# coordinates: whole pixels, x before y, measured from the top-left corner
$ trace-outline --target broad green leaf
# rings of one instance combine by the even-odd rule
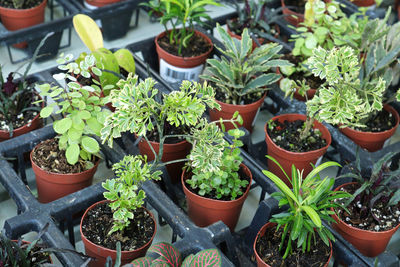
[[[67,162],[72,165],[73,165],[78,162],[79,157],[80,153],[80,149],[78,144],[72,144],[68,146],[66,150],[66,154]]]
[[[98,153],[100,149],[98,142],[93,138],[91,137],[86,136],[82,138],[82,147],[88,152],[92,154]]]
[[[53,128],[57,134],[62,134],[66,132],[71,128],[72,124],[72,120],[69,118],[65,118],[54,122],[53,127]]]
[[[49,117],[52,114],[53,110],[53,106],[46,106],[48,107],[44,107],[40,112],[40,117],[45,118]]]
[[[90,51],[95,51],[98,49],[103,47],[103,39],[102,34],[98,26],[94,20],[88,16],[83,14],[78,14],[73,17],[73,22],[74,28],[80,38]]]
[[[127,49],[120,49],[113,53],[120,67],[127,71],[129,73],[135,73],[135,63],[134,58],[131,52]]]
[[[312,220],[316,227],[320,228],[322,225],[321,220],[318,214],[314,209],[309,206],[301,206],[301,209],[305,211],[310,218]]]

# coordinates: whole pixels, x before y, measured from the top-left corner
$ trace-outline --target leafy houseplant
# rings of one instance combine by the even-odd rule
[[[244,132],[238,129],[232,129],[227,132],[232,138],[232,144],[229,144],[226,140],[223,146],[223,152],[220,166],[218,170],[211,170],[203,168],[203,166],[196,166],[192,161],[188,161],[182,174],[182,186],[188,202],[188,213],[190,218],[199,226],[207,226],[217,221],[222,220],[233,232],[240,214],[243,203],[247,197],[252,179],[251,171],[242,163],[243,159],[240,154],[240,147],[244,144],[238,139],[244,135]],[[187,158],[194,159],[204,157],[204,151],[193,150]]]
[[[365,255],[369,257],[375,257],[384,251],[391,237],[400,226],[400,209],[399,205],[400,195],[400,170],[394,168],[395,158],[396,153],[388,153],[373,165],[372,169],[369,174],[363,174],[360,165],[360,160],[358,157],[354,168],[350,169],[349,173],[342,174],[341,176],[355,178],[354,182],[341,185],[335,190],[348,192],[352,194],[351,198],[340,201],[347,210],[337,208],[337,215],[333,216],[337,223],[333,225],[336,230]],[[374,241],[366,243],[365,240]]]
[[[267,87],[279,80],[280,75],[271,72],[272,67],[292,65],[286,61],[278,59],[279,55],[277,54],[283,47],[274,43],[266,44],[256,48],[252,52],[252,42],[247,29],[244,29],[240,41],[232,37],[219,25],[217,25],[217,30],[222,39],[222,43],[225,47],[215,47],[220,51],[222,55],[220,59],[208,59],[204,75],[200,78],[210,81],[216,89],[218,102],[222,107],[222,114],[214,110],[210,110],[210,116],[212,120],[225,119],[231,118],[234,113],[238,110],[244,121],[243,126],[250,131],[256,113],[263,101]],[[232,129],[233,125],[226,125],[227,129]]]
[[[155,42],[160,61],[160,76],[172,82],[184,80],[197,80],[203,68],[203,64],[208,57],[212,50],[212,42],[205,34],[194,30],[195,23],[201,25],[209,18],[204,7],[207,5],[220,5],[212,0],[162,0],[158,1],[151,1],[145,5],[149,6],[152,12],[163,14],[160,21],[166,30],[155,38]],[[170,31],[166,26],[170,24]]]
[[[65,71],[54,75],[54,79],[63,81],[67,80],[65,88],[57,85],[43,84],[36,86],[41,92],[41,96],[50,96],[55,102],[42,109],[39,115],[44,118],[49,117],[55,109],[57,114],[61,114],[63,118],[54,122],[53,127],[54,131],[59,135],[56,139],[52,139],[44,142],[35,147],[31,154],[32,163],[37,179],[39,196],[39,200],[46,202],[51,201],[59,197],[76,191],[90,185],[95,171],[99,162],[99,154],[100,148],[96,139],[90,136],[100,136],[100,131],[109,112],[108,110],[100,108],[107,102],[107,98],[100,98],[101,88],[99,82],[93,79],[93,85],[81,85],[78,81],[79,76],[89,78],[95,75],[102,76],[102,71],[96,67],[96,61],[93,55],[88,55],[79,65],[74,62],[66,63],[72,59],[72,55],[67,55],[58,59],[60,70]],[[77,175],[81,179],[78,183],[77,188],[71,188],[68,190],[61,185],[50,190],[43,188],[47,183],[40,178],[46,178],[49,172],[53,180],[58,179],[66,180],[66,174]]]
[[[288,204],[288,209],[282,213],[273,215],[272,219],[260,231],[255,241],[254,245],[258,266],[266,266],[265,259],[272,266],[281,266],[285,262],[290,262],[300,266],[312,265],[311,258],[310,254],[317,254],[313,248],[323,249],[321,241],[317,243],[316,235],[317,233],[319,238],[327,247],[331,246],[330,241],[335,239],[327,228],[322,224],[322,220],[329,222],[334,222],[330,215],[335,213],[329,209],[341,206],[334,200],[348,197],[350,194],[340,191],[332,191],[331,189],[336,179],[327,177],[323,179],[320,176],[320,172],[325,169],[332,166],[341,166],[335,162],[326,162],[315,168],[303,179],[303,173],[292,165],[292,173],[291,178],[284,172],[292,187],[291,189],[278,177],[270,171],[262,171],[278,187],[279,191],[271,195],[279,201],[280,207]],[[279,244],[279,248],[266,255],[262,252],[268,249],[265,242],[267,239]],[[316,260],[316,262],[329,262],[333,250],[325,249],[326,253],[323,254],[322,258]],[[283,170],[279,163],[272,157],[266,156],[272,161]],[[276,234],[267,228],[274,226],[276,223]],[[275,256],[281,259],[273,261]]]
[[[205,266],[210,266],[221,267],[221,255],[217,249],[208,249],[200,251],[194,255],[192,253],[183,259],[181,254],[176,247],[171,244],[164,242],[159,242],[161,243],[154,244],[150,247],[145,257],[139,258],[130,263],[134,266],[139,266],[148,267],[158,265],[166,264],[172,267],[181,267],[198,266],[200,267]]]

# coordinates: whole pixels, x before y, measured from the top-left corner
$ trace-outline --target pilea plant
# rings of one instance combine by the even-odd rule
[[[188,255],[184,260],[181,254],[178,249],[171,244],[164,242],[159,242],[161,243],[153,244],[146,253],[146,257],[142,257],[135,260],[130,263],[134,267],[166,266],[175,267],[185,267],[196,266],[200,267],[204,266],[210,266],[217,267],[221,266],[221,255],[217,249],[208,249],[200,251],[194,255],[192,254]]]
[[[125,157],[119,162],[114,164],[112,168],[118,178],[108,180],[102,183],[102,185],[107,191],[103,194],[106,199],[110,201],[109,205],[113,213],[113,225],[108,234],[118,231],[122,232],[130,224],[130,220],[135,218],[134,217],[133,211],[144,204],[144,200],[146,196],[145,192],[140,187],[142,183],[148,180],[159,180],[162,173],[161,171],[153,171],[152,166],[147,163],[147,156],[134,156],[130,155]]]
[[[188,46],[189,40],[194,36],[194,27],[195,23],[199,25],[204,25],[205,21],[209,20],[210,18],[206,11],[205,6],[210,5],[218,6],[219,4],[212,0],[162,0],[158,1],[152,1],[142,4],[151,8],[149,15],[155,12],[159,14],[163,14],[160,21],[164,28],[169,40],[169,44],[178,46],[178,55],[180,56],[182,52],[182,48]],[[171,29],[169,32],[167,26],[170,25]],[[181,29],[177,27],[181,25]]]
[[[294,189],[290,189],[281,179],[271,172],[263,170],[264,174],[273,181],[280,191],[273,193],[272,196],[278,200],[280,207],[287,205],[289,206],[287,210],[279,214],[274,215],[270,221],[277,223],[277,230],[283,227],[283,232],[279,249],[283,254],[283,259],[286,259],[292,252],[294,248],[301,248],[302,252],[309,252],[312,246],[316,241],[315,237],[316,233],[325,244],[329,247],[329,240],[334,240],[334,237],[328,229],[322,224],[322,220],[329,222],[334,222],[334,219],[329,215],[334,213],[329,209],[340,206],[334,199],[346,198],[350,196],[348,193],[340,191],[332,191],[331,189],[336,179],[330,177],[320,178],[320,172],[325,169],[332,166],[341,166],[335,162],[326,162],[316,167],[304,178],[301,172],[292,165],[292,172],[291,177],[286,173],[278,162],[274,158],[267,155],[266,157],[271,160],[280,167],[282,171]]]
[[[271,72],[271,68],[281,66],[291,66],[292,64],[285,60],[280,60],[278,53],[283,47],[274,43],[265,44],[252,50],[252,41],[248,33],[248,29],[244,29],[240,41],[232,37],[217,23],[217,30],[222,40],[224,48],[216,47],[223,55],[220,59],[208,59],[206,68],[204,74],[200,77],[211,82],[215,86],[216,90],[223,94],[226,99],[225,103],[238,105],[243,103],[244,98],[251,94],[259,94],[257,100],[261,98],[263,92],[268,91],[268,86],[278,81],[281,75]]]
[[[77,81],[79,77],[91,78],[94,74],[98,77],[102,77],[102,71],[96,67],[96,61],[94,55],[87,55],[79,65],[75,62],[64,64],[72,59],[72,55],[61,56],[57,61],[59,64],[58,69],[65,71],[52,76],[57,80],[66,81],[66,87],[54,86],[47,83],[36,86],[40,91],[42,96],[50,96],[55,102],[50,104],[41,110],[40,116],[44,118],[49,117],[55,109],[57,114],[61,113],[63,118],[54,122],[53,127],[54,131],[60,135],[58,143],[60,150],[65,150],[66,157],[69,164],[73,165],[80,161],[89,169],[93,166],[92,159],[93,155],[99,156],[98,153],[100,149],[98,142],[91,135],[99,136],[105,120],[110,112],[102,107],[107,102],[107,98],[100,98],[101,88],[100,84],[96,79],[92,79],[92,86],[82,85]],[[112,84],[103,88],[113,88]]]

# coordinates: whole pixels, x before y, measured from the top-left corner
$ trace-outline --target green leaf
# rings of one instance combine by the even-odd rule
[[[296,240],[299,236],[303,227],[303,217],[301,213],[299,212],[298,212],[295,217],[295,219],[293,227],[291,231],[291,236],[290,234],[291,240]]]
[[[309,206],[301,206],[301,209],[305,211],[310,218],[312,220],[316,227],[320,228],[322,225],[321,220],[318,214],[314,209]]]
[[[78,112],[78,116],[82,119],[86,120],[90,118],[91,116],[90,112],[86,110],[81,110]]]
[[[100,149],[98,142],[93,138],[91,137],[86,136],[82,138],[82,147],[88,152],[92,154],[98,153]]]
[[[78,161],[80,153],[80,149],[78,144],[72,144],[68,146],[66,150],[66,154],[67,162],[72,165],[76,164]]]
[[[48,107],[43,108],[40,113],[40,117],[45,118],[49,117],[52,114],[53,110],[53,106],[46,106]]]
[[[72,120],[69,118],[65,118],[54,122],[53,127],[53,128],[57,134],[62,134],[66,132],[71,128],[72,124]]]
[[[300,205],[299,201],[298,200],[290,189],[280,178],[270,171],[262,170],[262,171],[268,178],[272,180],[279,189],[280,190],[287,196],[289,197],[299,205]]]
[[[70,128],[68,131],[68,138],[72,141],[74,141],[79,140],[82,135],[82,131],[74,129],[75,128]]]

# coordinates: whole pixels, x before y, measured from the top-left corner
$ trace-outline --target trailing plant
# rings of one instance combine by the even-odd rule
[[[148,250],[145,257],[137,258],[129,264],[134,267],[166,266],[175,267],[180,267],[199,266],[197,267],[207,266],[220,267],[222,262],[220,253],[219,253],[218,249],[207,249],[200,251],[194,255],[192,254],[188,255],[184,260],[181,254],[177,248],[171,244],[164,242],[159,242],[161,243],[152,244]]]
[[[49,117],[56,109],[56,114],[61,114],[63,118],[54,122],[53,127],[54,131],[60,135],[58,142],[60,150],[65,150],[65,154],[68,164],[75,165],[78,161],[89,169],[93,166],[92,159],[93,155],[99,156],[100,147],[96,139],[90,136],[100,136],[100,131],[110,111],[102,108],[109,100],[100,96],[102,88],[110,89],[114,87],[110,85],[102,87],[96,79],[92,79],[93,84],[91,86],[83,85],[78,82],[79,77],[91,78],[95,75],[100,78],[103,73],[100,69],[96,67],[96,61],[94,55],[87,55],[79,65],[75,62],[67,63],[74,57],[71,55],[61,55],[57,62],[61,65],[57,67],[64,72],[53,75],[55,79],[67,83],[64,87],[47,83],[36,86],[40,91],[42,96],[50,96],[55,102],[48,105],[40,111],[40,116],[43,118]]]
[[[371,47],[367,54],[366,64],[361,66],[357,56],[352,48],[348,47],[335,48],[329,51],[319,47],[313,51],[313,55],[307,62],[314,75],[326,80],[326,83],[319,90],[312,100],[307,101],[307,108],[312,116],[321,121],[344,127],[365,127],[365,123],[375,116],[379,112],[383,109],[383,104],[390,100],[394,100],[395,96],[390,99],[385,99],[384,96],[392,79],[392,75],[388,66],[395,61],[400,51],[399,47],[394,48],[386,54],[381,43]],[[397,99],[400,99],[400,89],[397,92]]]
[[[273,193],[272,196],[278,200],[280,207],[288,205],[288,209],[282,213],[273,215],[270,221],[277,223],[277,230],[282,228],[283,230],[279,251],[283,252],[283,259],[286,259],[292,252],[294,248],[301,248],[302,252],[309,252],[312,246],[316,244],[316,233],[325,244],[329,247],[329,240],[335,240],[329,229],[322,224],[322,220],[330,223],[335,221],[330,215],[335,213],[329,209],[341,206],[334,200],[349,197],[348,193],[341,191],[333,191],[331,190],[336,178],[327,177],[322,179],[320,176],[321,171],[329,167],[334,166],[341,166],[335,162],[326,162],[313,169],[307,176],[303,178],[303,172],[299,171],[293,164],[291,177],[285,172],[280,164],[272,157],[267,155],[266,157],[278,165],[292,186],[292,190],[278,177],[270,171],[263,170],[264,174],[273,181],[280,191]]]
[[[244,29],[240,40],[233,38],[217,23],[217,30],[222,40],[223,48],[215,47],[224,55],[219,59],[208,59],[206,68],[204,74],[200,77],[211,82],[215,88],[221,92],[226,98],[226,103],[233,104],[242,104],[244,97],[250,94],[261,93],[268,90],[268,86],[278,81],[281,76],[271,71],[271,68],[281,66],[293,66],[288,61],[279,59],[279,52],[283,47],[274,43],[265,44],[252,50],[252,42],[247,29]]]
[[[123,232],[124,229],[129,226],[130,220],[134,219],[134,215],[133,211],[142,206],[146,195],[144,191],[140,187],[142,183],[148,180],[159,180],[162,173],[160,170],[152,171],[152,165],[147,164],[147,157],[138,155],[134,156],[130,155],[125,157],[119,162],[114,164],[112,168],[118,178],[106,180],[108,181],[102,183],[103,188],[107,190],[103,194],[106,199],[110,201],[108,205],[111,209],[113,213],[113,226],[108,233],[109,235],[117,231]]]
[[[372,210],[377,202],[381,202],[386,208],[397,205],[400,200],[400,168],[394,169],[393,167],[394,159],[397,153],[390,152],[385,155],[374,164],[369,175],[362,174],[359,155],[357,153],[355,168],[352,168],[350,173],[347,173],[342,176],[353,178],[359,184],[359,188],[354,192],[350,198],[343,202],[345,208],[353,202],[358,203],[363,203],[360,212],[361,219],[370,216],[372,216],[379,226],[381,221]]]
[[[144,6],[148,6],[150,9],[149,15],[155,12],[163,15],[160,20],[160,22],[164,27],[169,40],[169,44],[178,46],[178,55],[182,55],[182,49],[188,47],[189,41],[194,35],[194,28],[195,24],[200,25],[204,25],[206,20],[211,20],[205,8],[206,5],[212,5],[217,6],[221,5],[213,0],[156,0],[143,3]],[[170,25],[171,30],[168,30],[167,25]],[[181,29],[177,27],[181,25]]]

